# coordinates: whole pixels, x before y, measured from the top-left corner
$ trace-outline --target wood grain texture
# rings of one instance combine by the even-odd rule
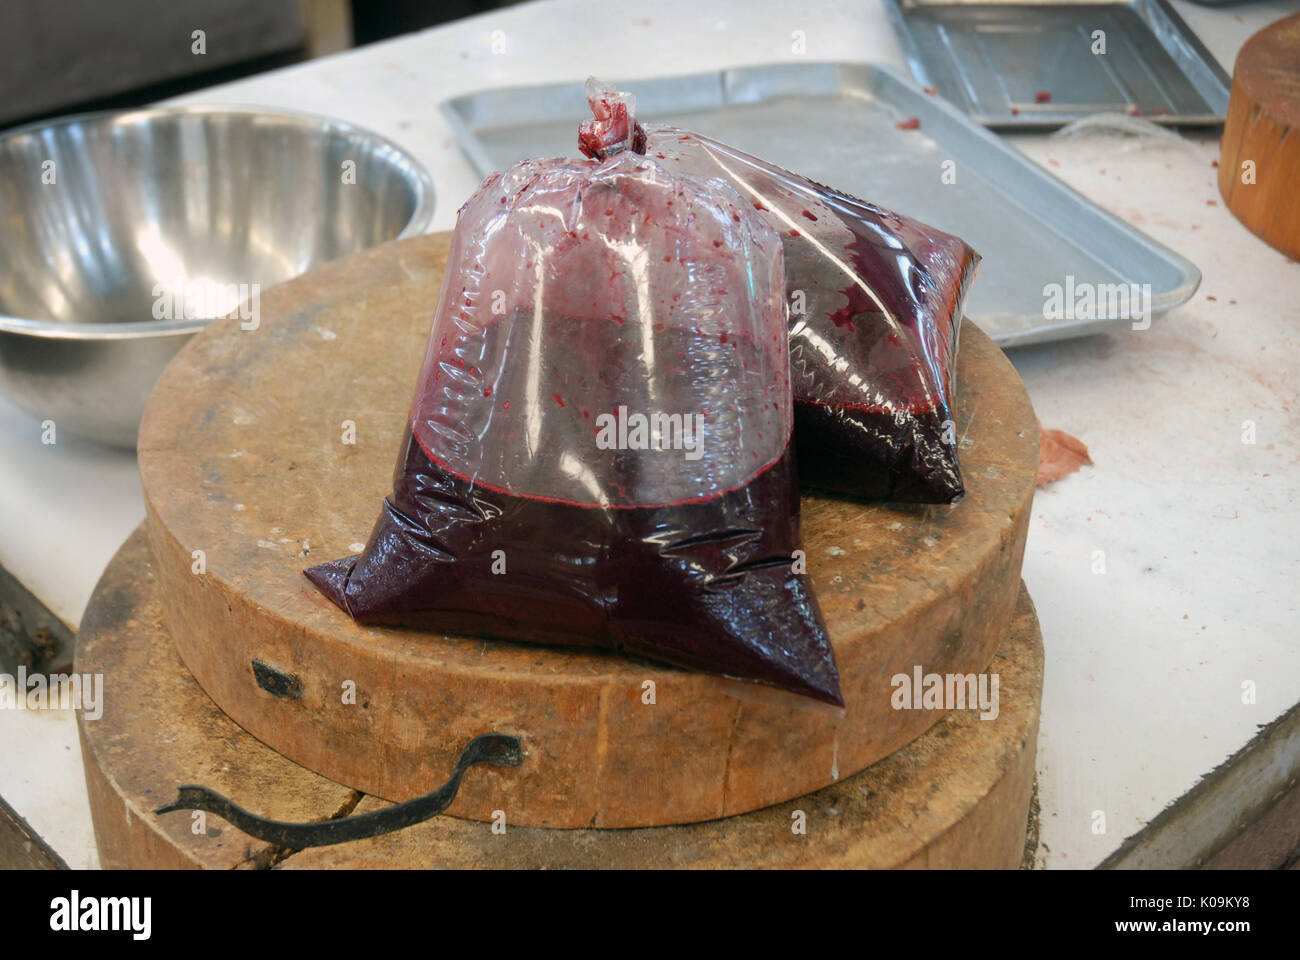
[[[842,718],[764,693],[756,686],[595,652],[358,626],[318,593],[300,573],[305,566],[355,552],[349,545],[366,540],[390,481],[441,280],[449,238],[443,234],[389,244],[266,291],[259,329],[246,332],[231,320],[216,322],[178,355],[157,386],[141,426],[139,457],[165,621],[189,670],[213,699],[245,729],[293,760],[350,787],[397,802],[437,787],[462,743],[493,730],[523,737],[526,763],[502,777],[514,824],[549,827],[626,827],[695,822],[758,809],[809,793],[866,767],[917,737],[938,718],[933,713],[892,709],[890,678],[916,666],[939,673],[980,671],[990,662],[1014,608],[1038,458],[1036,422],[1022,383],[1002,352],[971,324],[963,330],[956,415],[968,493],[956,506],[888,506],[805,497],[803,527],[808,568],[834,644],[848,710]],[[451,809],[458,816],[487,820],[504,802],[497,784],[474,777]],[[257,687],[250,667],[254,658],[300,680],[302,697],[282,700]],[[342,421],[356,422],[356,445],[341,443]],[[656,683],[656,704],[641,702],[646,679]],[[342,702],[347,681],[356,684],[356,705]],[[204,551],[205,573],[192,573],[197,550]]]
[[[67,864],[4,799],[0,797],[0,870],[18,870],[37,869],[42,870],[69,869]]]
[[[143,525],[128,539],[101,578],[83,617],[77,640],[75,669],[104,675],[104,713],[97,721],[78,710],[79,735],[101,866],[105,868],[227,869],[246,864],[270,864],[280,852],[213,817],[205,834],[195,834],[190,813],[182,812],[158,818],[151,811],[175,798],[180,783],[198,783],[237,797],[249,797],[248,784],[265,781],[252,796],[271,804],[284,819],[308,821],[325,817],[358,798],[354,791],[294,766],[243,732],[211,703],[182,665],[162,623],[162,612],[152,559]]]
[[[998,718],[982,721],[974,711],[953,711],[893,756],[811,795],[751,813],[705,823],[626,830],[528,828],[515,823],[514,783],[508,770],[480,765],[468,773],[463,787],[473,786],[507,817],[505,834],[494,833],[490,824],[445,815],[395,834],[331,847],[297,851],[270,848],[210,815],[204,833],[194,833],[189,813],[151,814],[183,782],[214,787],[260,815],[285,820],[318,820],[383,808],[387,801],[362,796],[293,763],[250,736],[220,710],[188,674],[161,622],[160,591],[142,528],[127,541],[100,581],[78,638],[77,670],[105,672],[105,714],[97,722],[80,718],[83,753],[101,863],[107,868],[181,867],[202,868],[451,868],[1016,867],[1021,861],[1032,784],[1042,684],[1043,650],[1036,617],[1024,588],[990,669],[1000,675]],[[793,814],[801,809],[806,817],[806,834],[792,833]]]
[[[1222,142],[1219,176],[1220,192],[1231,211],[1249,229],[1273,247],[1294,258],[1300,258],[1300,126],[1300,13],[1277,21],[1252,36],[1241,49],[1236,60]],[[1254,163],[1254,183],[1243,183],[1243,162]]]

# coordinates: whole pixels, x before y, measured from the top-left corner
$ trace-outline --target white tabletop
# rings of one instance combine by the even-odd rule
[[[1043,424],[1071,432],[1088,444],[1095,464],[1037,493],[1023,572],[1043,624],[1046,670],[1038,759],[1043,847],[1040,860],[1049,866],[1086,867],[1098,862],[1300,698],[1295,486],[1297,396],[1294,373],[1300,313],[1300,267],[1247,232],[1218,200],[1214,138],[1136,144],[1017,135],[1013,144],[1090,198],[1192,260],[1203,271],[1203,285],[1190,303],[1155,319],[1150,329],[1012,351]],[[804,31],[807,60],[867,60],[903,68],[900,50],[876,0],[837,2],[658,0],[653,4],[555,0],[524,5],[189,95],[181,101],[255,104],[323,113],[373,129],[409,149],[431,172],[439,199],[431,230],[451,229],[457,208],[480,180],[435,108],[443,98],[490,87],[583,79],[588,73],[630,79],[793,59],[791,33]],[[39,423],[0,401],[0,562],[68,623],[77,623],[99,573],[143,514],[134,457],[60,435],[57,445],[41,445]],[[72,715],[0,712],[0,791],[74,867],[96,862]],[[1300,8],[1300,0],[1212,8],[1172,1],[1229,73],[1240,43],[1261,26]],[[1256,686],[1256,703],[1242,704],[1242,683]],[[1256,443],[1241,442],[1246,420],[1255,423]],[[1097,550],[1105,554],[1105,574],[1092,573]],[[1105,814],[1105,833],[1094,832],[1099,810]]]

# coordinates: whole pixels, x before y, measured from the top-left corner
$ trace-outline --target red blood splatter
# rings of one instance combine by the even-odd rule
[[[816,222],[818,218],[808,210],[804,208],[801,212],[803,216],[811,221]]]
[[[1212,167],[1217,168],[1220,166],[1219,161],[1215,160],[1214,159],[1211,163]]]
[[[1052,101],[1052,95],[1050,91],[1040,90],[1035,93],[1035,103],[1046,103]]]
[[[1211,295],[1207,295],[1207,300],[1210,301],[1216,301],[1217,303],[1217,299],[1215,296]]]
[[[1020,111],[1016,107],[1012,107],[1011,112],[1012,116],[1019,115]]]
[[[936,95],[938,91],[936,86],[928,86],[924,88],[924,92],[929,95]]]
[[[493,389],[490,385],[484,389],[483,396],[485,397],[489,397],[493,394]]]
[[[800,237],[801,235],[797,229],[791,229],[788,234],[792,237]]]
[[[753,205],[754,209],[761,211],[765,211],[768,209],[760,202],[754,200]]]
[[[1206,200],[1206,204],[1211,206],[1215,206],[1217,205],[1217,201],[1212,199]]]
[[[896,124],[897,128],[901,130],[917,130],[920,126],[920,121],[918,117],[913,116]]]
[[[507,400],[503,403],[503,405],[502,409],[507,411],[510,407],[510,402],[511,401]]]
[[[567,407],[561,396],[557,393],[553,393],[552,396],[553,400],[562,408]]]

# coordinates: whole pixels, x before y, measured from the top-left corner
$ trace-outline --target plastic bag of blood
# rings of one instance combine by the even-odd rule
[[[670,171],[727,180],[780,234],[784,248],[797,451],[801,485],[872,499],[950,502],[963,493],[951,404],[962,303],[979,265],[979,255],[959,238],[775,166],[715,140],[671,126],[636,122],[631,97],[593,79],[588,81],[588,95],[595,119],[580,126],[579,147],[588,157],[640,147]]]
[[[780,238],[731,185],[675,170],[661,161],[626,149],[603,160],[531,160],[487,179],[462,209],[393,487],[363,553],[305,571],[318,589],[358,620],[526,641],[603,647],[689,668],[765,683],[842,706],[834,657],[815,599],[793,559],[799,542],[799,502],[791,448],[792,413]]]

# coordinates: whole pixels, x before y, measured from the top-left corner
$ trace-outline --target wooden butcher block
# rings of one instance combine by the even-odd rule
[[[1275,248],[1294,258],[1300,258],[1300,53],[1300,12],[1271,24],[1252,36],[1243,46],[1236,60],[1221,148],[1219,189],[1229,208],[1245,226]]]
[[[1031,799],[1042,681],[1043,649],[1032,605],[1024,589],[990,669],[999,675],[999,713],[987,721],[971,710],[954,711],[909,745],[871,767],[811,795],[750,813],[705,823],[624,830],[529,828],[513,823],[513,769],[487,765],[471,767],[460,788],[495,798],[502,815],[495,824],[443,816],[374,838],[297,850],[252,838],[213,813],[199,819],[192,811],[153,812],[175,798],[180,784],[204,784],[267,819],[299,822],[334,820],[387,809],[388,802],[345,787],[288,760],[244,732],[207,697],[181,663],[162,622],[162,604],[143,528],[123,546],[96,588],[78,636],[77,670],[102,674],[110,695],[98,720],[78,712],[83,757],[100,862],[104,868],[449,868],[1016,867],[1022,864]]]
[[[463,744],[489,730],[521,737],[525,762],[509,772],[468,779],[450,813],[484,821],[505,804],[513,824],[546,827],[638,827],[703,821],[759,809],[826,787],[908,744],[939,719],[940,711],[893,708],[891,678],[898,674],[979,672],[989,665],[1013,615],[1037,464],[1037,427],[1023,384],[1001,351],[970,323],[962,331],[956,416],[968,493],[957,505],[873,505],[810,496],[803,501],[803,534],[810,575],[833,642],[847,708],[842,716],[748,684],[603,653],[356,625],[302,576],[303,567],[355,553],[368,536],[391,482],[451,238],[446,233],[391,243],[265,291],[257,329],[242,329],[237,317],[215,322],[181,352],[159,380],[143,420],[137,445],[164,619],[183,662],[210,697],[246,731],[292,760],[340,783],[391,802],[413,798],[444,782]]]

